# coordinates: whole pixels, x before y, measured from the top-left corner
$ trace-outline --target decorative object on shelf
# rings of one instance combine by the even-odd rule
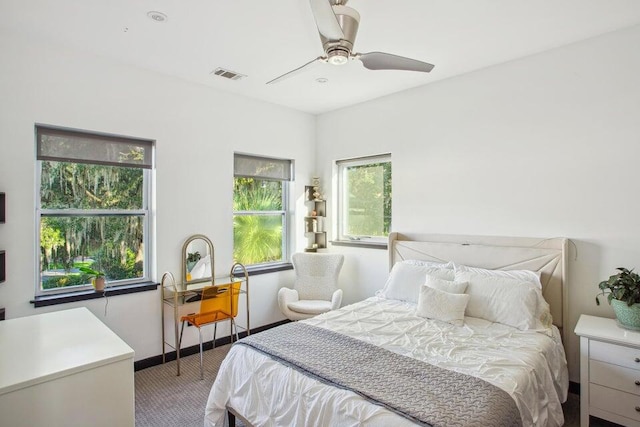
[[[106,279],[105,278],[105,273],[93,269],[89,267],[84,266],[79,268],[80,271],[86,274],[91,278],[91,282],[97,292],[102,292],[104,291]]]
[[[312,179],[312,186],[313,184],[312,190],[312,194],[313,200],[321,200],[322,198],[320,191],[320,180],[317,176]]]
[[[305,186],[305,203],[309,204],[308,216],[304,216],[304,231],[308,241],[305,252],[316,252],[327,247],[326,233],[324,226],[324,221],[326,213],[326,201],[322,199],[320,191],[320,179],[315,176],[312,180],[312,186]]]
[[[635,330],[640,330],[640,275],[630,270],[620,267],[617,274],[610,276],[608,280],[600,282],[599,287],[601,293],[596,296],[596,303],[600,306],[600,301],[598,297],[606,295],[609,303],[613,309],[619,324],[623,327]]]

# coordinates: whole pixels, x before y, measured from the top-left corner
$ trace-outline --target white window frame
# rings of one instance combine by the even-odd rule
[[[336,161],[337,179],[337,202],[336,211],[337,225],[336,230],[337,236],[336,240],[342,242],[363,243],[386,244],[388,239],[387,236],[350,235],[345,232],[347,228],[347,223],[348,195],[345,190],[347,182],[347,174],[344,172],[350,167],[389,162],[390,164],[392,160],[390,152],[384,154],[374,155],[363,157],[340,160]]]
[[[108,282],[108,288],[139,283],[150,282],[151,262],[152,258],[151,213],[152,181],[152,173],[155,162],[155,141],[143,140],[151,145],[150,159],[146,160],[152,164],[151,168],[142,168],[143,176],[142,205],[141,209],[56,209],[42,209],[41,204],[41,177],[43,161],[63,161],[55,159],[36,159],[36,180],[35,184],[36,204],[36,217],[35,232],[36,238],[35,257],[37,261],[35,267],[36,273],[35,296],[80,292],[94,289],[91,284],[53,289],[42,289],[40,265],[40,243],[41,219],[48,216],[67,217],[74,217],[101,216],[108,217],[131,216],[139,216],[143,218],[143,236],[144,254],[143,277],[111,281]],[[38,128],[72,134],[95,136],[99,140],[102,136],[106,139],[137,141],[140,139],[114,135],[45,125],[36,125],[36,136]],[[70,163],[87,163],[100,166],[102,162],[87,162],[66,160]]]
[[[293,160],[242,153],[234,153],[234,178],[252,178],[257,180],[274,181],[279,181],[282,185],[282,210],[264,211],[259,211],[247,210],[239,211],[233,210],[233,217],[238,216],[259,216],[280,215],[282,218],[282,236],[281,251],[282,255],[280,260],[246,265],[251,270],[258,270],[262,267],[270,267],[289,263],[291,243],[290,238],[291,235],[290,230],[291,216],[289,207],[290,205],[290,185],[293,179],[294,174],[293,165]],[[258,162],[263,161],[268,162],[272,161],[286,165],[278,176],[261,176],[258,172],[238,171],[237,158],[252,159]],[[235,252],[235,241],[233,249]]]

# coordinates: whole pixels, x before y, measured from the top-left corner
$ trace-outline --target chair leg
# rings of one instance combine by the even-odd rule
[[[200,360],[200,378],[202,381],[203,377],[203,350],[202,337],[202,333],[201,328],[198,328],[199,334],[199,340]]]
[[[235,329],[236,342],[237,341],[239,340],[239,336],[238,329],[237,325],[234,319],[235,318],[231,318],[231,339],[233,343],[233,330]]]
[[[179,356],[181,345],[182,338],[185,324],[185,321],[182,322],[181,330],[180,332],[178,345],[176,349],[177,355],[179,359]]]
[[[217,323],[218,322],[214,323],[214,328],[213,343],[213,347],[215,350],[215,346],[217,331]]]

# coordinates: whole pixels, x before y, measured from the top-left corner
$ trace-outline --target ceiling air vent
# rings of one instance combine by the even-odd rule
[[[222,68],[217,68],[211,73],[231,80],[239,80],[247,76]]]

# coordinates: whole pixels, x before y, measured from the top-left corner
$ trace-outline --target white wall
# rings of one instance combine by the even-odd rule
[[[614,317],[609,306],[596,307],[594,299],[599,281],[609,276],[617,266],[640,267],[640,183],[637,161],[640,157],[640,54],[640,26],[578,43],[320,116],[318,120],[318,158],[324,180],[331,178],[331,163],[336,159],[386,152],[392,152],[393,170],[393,230],[403,231],[463,234],[553,237],[566,236],[575,243],[569,267],[569,311],[571,331],[581,313]],[[383,286],[387,271],[386,255],[370,249],[371,257],[359,255],[354,267],[345,269],[343,281],[350,286],[349,299],[354,300],[371,295],[374,289]],[[567,354],[572,381],[579,381],[578,339],[572,332]],[[367,271],[370,279],[362,281],[359,273]]]
[[[0,40],[3,67],[0,76],[0,191],[7,192],[7,224],[0,226],[0,248],[7,249],[8,281],[0,285],[0,306],[6,307],[9,318],[86,305],[135,349],[137,361],[160,353],[159,295],[156,291],[110,298],[106,317],[102,299],[35,310],[32,305],[35,277],[35,172],[33,126],[35,122],[153,139],[157,140],[156,280],[163,271],[179,272],[181,243],[189,234],[204,233],[214,240],[218,272],[224,272],[231,264],[231,191],[233,150],[296,159],[297,185],[293,190],[295,209],[303,214],[302,187],[318,169],[332,210],[330,181],[334,159],[391,151],[394,170],[394,229],[421,232],[570,237],[577,246],[570,263],[570,307],[571,329],[581,313],[612,316],[611,308],[594,306],[597,283],[619,266],[640,267],[640,206],[636,162],[640,153],[640,94],[639,27],[636,27],[324,115],[315,117],[132,68],[86,54],[80,55],[57,47],[30,43],[2,33]],[[340,280],[347,303],[372,295],[384,282],[388,271],[386,251],[333,247],[347,256]],[[282,319],[274,298],[280,284],[292,282],[291,271],[252,277],[252,326],[264,325]],[[578,381],[577,339],[574,335],[568,344],[572,381]],[[295,236],[298,249],[305,245],[302,235]],[[296,218],[295,230],[302,230],[301,219]]]
[[[30,302],[34,295],[36,257],[35,238],[35,180],[34,123],[40,123],[157,140],[156,198],[155,215],[156,239],[154,243],[157,263],[153,268],[153,278],[158,280],[164,271],[171,271],[179,277],[181,245],[187,236],[197,233],[208,235],[214,242],[217,274],[226,274],[232,263],[232,188],[234,151],[294,159],[298,183],[292,187],[292,206],[302,206],[303,187],[314,173],[315,116],[256,101],[127,66],[87,54],[80,54],[40,43],[34,44],[3,33],[0,38],[3,65],[0,74],[0,189],[7,193],[7,224],[0,226],[0,248],[7,250],[7,281],[0,285],[0,307],[5,307],[8,319],[82,305],[86,306],[134,348],[137,361],[161,353],[160,301],[158,291],[110,297],[106,317],[104,299],[35,309]],[[279,286],[292,283],[292,271],[251,277],[252,327],[268,324],[284,319],[277,308],[276,296]],[[191,330],[185,345],[196,343],[195,336]],[[295,236],[299,248],[304,245],[304,236]],[[297,218],[293,231],[302,229],[301,219]]]

